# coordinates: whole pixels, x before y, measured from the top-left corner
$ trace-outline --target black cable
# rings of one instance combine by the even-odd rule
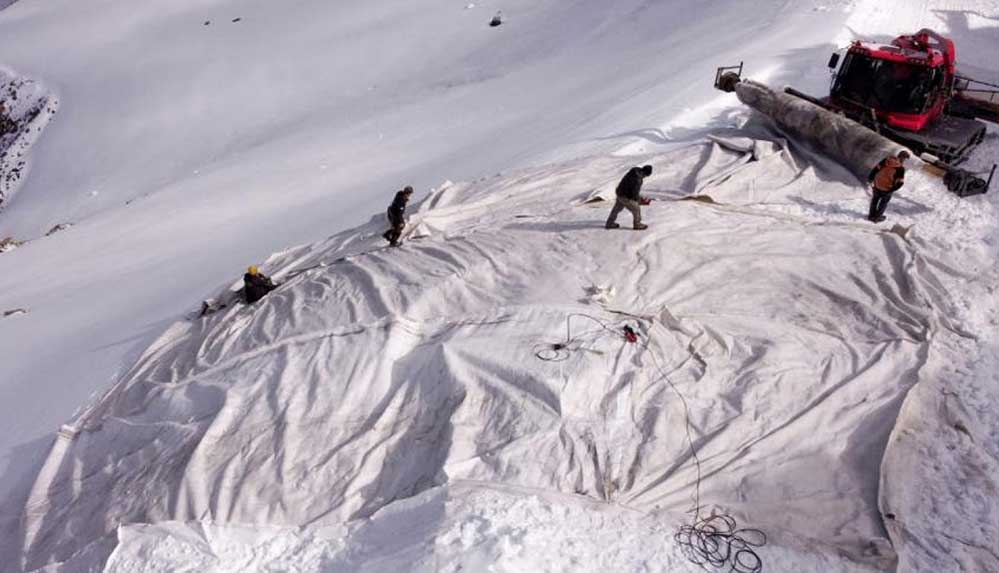
[[[727,514],[715,514],[700,518],[700,491],[702,476],[701,463],[694,445],[689,404],[683,394],[672,380],[660,361],[656,352],[652,350],[652,335],[648,330],[641,350],[650,350],[649,354],[662,379],[668,384],[683,405],[686,436],[696,475],[692,513],[694,517],[691,524],[681,526],[673,537],[683,553],[691,562],[703,566],[710,565],[719,569],[727,567],[730,573],[762,573],[764,563],[755,550],[767,544],[767,536],[762,530],[753,528],[739,528],[735,519]],[[543,343],[535,346],[535,356],[544,362],[561,362],[567,360],[578,347],[573,346],[571,323],[574,317],[585,318],[598,324],[604,330],[624,337],[630,342],[636,341],[638,333],[627,324],[619,331],[600,320],[585,313],[571,313],[566,318],[566,342],[553,344]],[[652,319],[615,311],[642,321]]]
[[[561,362],[567,360],[570,355],[570,351],[563,344],[539,344],[534,347],[536,358],[548,362]]]
[[[619,331],[597,318],[587,314],[581,313],[571,313],[566,318],[566,338],[564,342],[556,343],[540,343],[534,347],[535,357],[542,361],[551,362],[561,362],[567,360],[573,351],[579,350],[579,346],[572,345],[576,340],[572,337],[571,324],[574,317],[584,318],[596,323],[603,329],[615,335],[624,336],[625,332],[624,330]]]
[[[617,331],[611,328],[604,322],[590,315],[582,313],[570,313],[566,319],[566,344],[568,344],[571,340],[570,322],[573,317],[578,317],[585,318],[594,322],[601,326],[605,330],[614,334],[619,334]]]
[[[650,352],[653,361],[663,380],[665,380],[680,400],[684,410],[685,426],[686,435],[691,456],[695,463],[696,477],[693,513],[695,522],[699,521],[700,500],[701,464],[695,447],[694,446],[691,432],[690,411],[689,406],[684,396],[673,382],[659,362],[656,353]],[[651,334],[647,338],[651,342]],[[646,348],[650,347],[647,343]]]
[[[719,569],[727,566],[732,573],[760,573],[763,569],[763,562],[754,549],[765,545],[767,541],[766,534],[761,530],[753,528],[739,529],[735,519],[727,514],[716,514],[700,519],[700,507],[701,464],[692,438],[689,406],[685,397],[671,379],[659,361],[655,352],[649,353],[663,379],[668,383],[683,405],[688,446],[695,464],[696,475],[693,511],[694,519],[692,524],[681,526],[674,537],[682,552],[690,561],[701,566],[710,565]],[[649,333],[645,349],[649,348],[652,337]]]
[[[726,567],[733,573],[760,573],[763,569],[763,562],[754,549],[766,544],[767,538],[764,532],[755,528],[739,529],[735,519],[728,515],[711,515],[688,525],[681,526],[674,538],[684,555],[692,562],[699,565],[710,565],[719,569]]]

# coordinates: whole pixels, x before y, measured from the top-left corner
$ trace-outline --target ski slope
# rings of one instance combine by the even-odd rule
[[[444,2],[366,4],[185,2],[145,8],[108,0],[102,18],[71,2],[25,0],[0,13],[3,64],[45,84],[62,105],[32,149],[32,171],[0,215],[0,234],[30,241],[0,256],[0,311],[15,306],[30,312],[0,319],[0,522],[5,571],[30,570],[324,570],[693,570],[671,538],[690,515],[697,472],[686,441],[686,401],[701,468],[700,512],[726,511],[770,536],[762,557],[768,570],[994,570],[996,444],[997,216],[995,194],[960,201],[927,174],[915,172],[881,227],[863,222],[868,195],[843,169],[793,144],[709,86],[714,67],[746,59],[757,78],[822,91],[828,78],[820,64],[847,35],[890,34],[899,23],[954,33],[962,60],[987,79],[996,73],[987,50],[999,45],[999,8],[993,2],[847,3],[521,2],[501,6],[509,21],[495,31],[484,26],[494,6]],[[626,168],[653,163],[646,233],[602,229],[614,185]],[[256,307],[235,306],[202,320],[191,312],[254,261],[286,284]],[[382,247],[379,212],[402,181],[430,190],[413,210],[414,235],[397,251]],[[537,358],[569,328],[569,351],[555,363]],[[999,156],[995,129],[973,162],[979,169]],[[100,31],[69,48],[67,28],[83,22]],[[618,333],[625,323],[640,332],[640,344],[628,344]],[[64,221],[74,226],[43,239],[44,231]]]

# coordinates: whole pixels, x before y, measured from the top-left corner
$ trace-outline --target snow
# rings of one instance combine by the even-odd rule
[[[952,330],[931,269],[917,266],[920,254],[897,233],[861,222],[829,223],[729,204],[749,178],[770,192],[765,204],[795,204],[801,175],[816,168],[786,153],[780,140],[760,140],[747,152],[716,138],[655,156],[635,158],[591,157],[437,189],[413,215],[419,235],[399,250],[381,247],[381,220],[272,257],[264,270],[288,282],[256,307],[234,306],[211,316],[175,323],[111,391],[67,427],[34,484],[25,529],[28,568],[69,559],[82,548],[114,535],[116,524],[166,520],[278,525],[326,525],[369,517],[387,504],[460,479],[577,494],[650,512],[689,510],[696,472],[682,431],[686,416],[666,379],[689,403],[700,463],[702,511],[723,510],[764,531],[787,532],[836,547],[840,553],[873,566],[893,560],[877,506],[881,456],[906,391],[939,366],[934,341],[939,330]],[[622,168],[637,160],[661,167],[647,183],[647,193],[660,201],[647,210],[648,233],[604,231],[607,202],[588,202],[590,188],[608,192]],[[551,364],[534,355],[561,338],[570,329],[568,359]],[[813,200],[840,196],[842,183],[812,177]],[[629,345],[619,333],[625,323],[640,331],[643,345]],[[604,305],[592,304],[587,297],[594,285],[604,286]],[[681,200],[695,194],[714,202]]]
[[[631,141],[632,134],[704,97],[716,97],[708,78],[717,62],[751,58],[766,67],[783,59],[781,43],[828,27],[829,17],[787,9],[783,1],[751,6],[731,0],[695,10],[636,0],[613,4],[516,1],[502,7],[512,24],[490,30],[481,13],[454,2],[380,2],[374,6],[314,1],[296,3],[183,1],[161,6],[106,0],[100,10],[69,0],[21,1],[0,13],[0,46],[5,66],[54,88],[61,110],[33,149],[33,173],[0,215],[0,234],[29,242],[0,259],[0,306],[33,309],[17,329],[0,329],[0,496],[20,489],[41,462],[52,432],[78,408],[117,381],[149,343],[183,312],[275,250],[312,241],[366,220],[385,207],[395,189],[410,183],[422,194],[445,179],[461,180],[617,148]],[[42,238],[47,229],[72,222],[71,230]],[[762,36],[754,30],[771,27],[774,34]],[[702,63],[677,68],[678,60]]]
[[[356,4],[186,1],[158,7],[106,0],[99,12],[67,0],[26,0],[0,12],[0,52],[10,73],[35,79],[60,100],[59,112],[31,147],[32,170],[0,215],[1,235],[29,241],[0,255],[0,307],[31,311],[0,319],[0,551],[6,569],[145,571],[186,570],[692,570],[671,537],[690,518],[697,472],[686,438],[686,401],[700,466],[699,514],[722,510],[770,537],[760,554],[768,570],[950,570],[995,571],[997,420],[995,391],[999,233],[995,194],[961,200],[918,169],[890,207],[886,226],[863,221],[869,196],[842,168],[785,139],[709,84],[716,66],[746,60],[750,78],[820,93],[829,79],[821,63],[843,40],[931,26],[956,36],[961,61],[990,78],[999,5],[982,1],[687,3],[514,2],[501,6],[510,19],[494,30],[484,21],[499,5],[444,2]],[[613,186],[627,166],[653,163],[646,233],[602,230]],[[235,306],[203,319],[192,312],[254,261],[263,266],[286,284],[255,307]],[[392,191],[406,182],[423,189],[410,240],[399,250],[380,249],[381,215]],[[535,354],[565,339],[567,322],[573,336],[562,362],[540,361]],[[999,156],[994,129],[971,165],[980,170]],[[626,323],[641,333],[634,346],[619,335]]]
[[[171,571],[222,572],[277,566],[286,571],[328,570],[377,572],[412,571],[482,571],[511,572],[530,570],[577,571],[583,568],[618,571],[681,572],[703,571],[688,562],[669,542],[674,532],[662,526],[662,516],[642,513],[622,506],[596,504],[584,498],[512,488],[498,488],[474,482],[459,482],[389,505],[371,518],[342,527],[305,531],[298,529],[272,529],[261,535],[261,529],[200,523],[191,526],[175,522],[123,527],[119,535],[125,540],[110,559],[106,571],[112,573],[156,570],[154,563],[169,563]],[[815,571],[865,571],[859,566],[843,567],[843,563],[789,540],[791,548],[770,553],[770,564],[778,570],[785,566],[801,565]]]

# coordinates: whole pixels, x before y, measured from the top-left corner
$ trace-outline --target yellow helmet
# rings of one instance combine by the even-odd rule
[[[259,274],[259,268],[255,265],[251,265],[250,267],[249,265],[247,272],[251,275],[255,276],[255,275]]]

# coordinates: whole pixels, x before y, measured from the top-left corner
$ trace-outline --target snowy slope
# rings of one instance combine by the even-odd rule
[[[999,487],[999,367],[999,267],[999,228],[995,190],[990,195],[965,204],[931,196],[918,196],[913,207],[932,210],[916,226],[923,236],[913,239],[920,248],[940,253],[936,266],[966,330],[974,336],[958,341],[945,360],[951,365],[915,388],[905,402],[884,457],[881,490],[882,513],[891,516],[884,521],[900,557],[900,571],[999,571],[999,557],[996,541],[999,536],[999,513],[995,493]],[[856,34],[890,36],[898,30],[928,26],[951,33],[957,42],[959,70],[984,81],[999,82],[999,70],[994,57],[999,47],[999,3],[987,0],[920,0],[899,5],[871,2],[860,4],[849,19],[841,40]],[[985,171],[999,160],[999,129],[993,128],[969,167]]]
[[[523,3],[499,31],[480,25],[493,7],[438,2],[281,6],[194,2],[147,8],[106,1],[111,26],[75,3],[24,1],[0,13],[5,64],[57,87],[63,108],[35,147],[34,171],[0,219],[17,237],[34,238],[57,221],[80,223],[1,256],[0,307],[24,306],[30,313],[0,320],[0,385],[6,470],[0,486],[5,568],[67,562],[66,570],[98,569],[112,552],[109,570],[296,568],[459,570],[496,562],[504,570],[591,568],[590,543],[612,543],[599,568],[675,570],[686,566],[669,539],[691,506],[696,473],[685,438],[684,409],[670,382],[686,397],[702,466],[701,510],[722,509],[771,535],[763,560],[775,570],[885,569],[897,559],[902,570],[994,570],[996,438],[997,215],[995,195],[959,201],[928,175],[914,174],[883,228],[861,222],[868,197],[840,168],[786,143],[755,120],[737,132],[747,112],[708,90],[714,65],[747,59],[759,77],[820,92],[827,78],[819,62],[847,36],[893,33],[900,22],[954,33],[967,64],[989,73],[999,11],[993,2],[851,2],[852,16],[816,2],[716,3]],[[312,243],[274,255],[265,266],[289,283],[255,308],[233,307],[207,319],[174,322],[256,258],[295,241]],[[415,238],[399,251],[376,250],[382,219],[314,241],[384,206],[386,192],[405,180],[426,187],[448,175],[469,181],[440,186],[421,204]],[[656,166],[647,234],[600,229],[608,205],[583,201],[609,192],[625,167],[648,160]],[[537,350],[565,337],[566,321],[575,337],[564,362],[538,361]],[[47,436],[89,392],[112,388],[82,410],[55,441]],[[103,32],[68,50],[65,29],[82,21]],[[981,167],[998,154],[995,131],[974,162]],[[643,343],[630,346],[617,333],[626,322],[640,331]],[[143,47],[149,66],[119,55]],[[398,66],[360,65],[357,52]],[[94,75],[80,62],[103,57]],[[410,537],[392,530],[396,523],[412,524]],[[275,76],[293,86],[274,94]]]
[[[690,510],[698,468],[689,458],[683,406],[670,383],[686,398],[700,460],[702,512],[718,508],[779,537],[795,535],[833,548],[848,559],[878,567],[894,560],[877,510],[881,456],[907,389],[940,370],[938,332],[957,332],[933,271],[901,235],[865,223],[816,220],[744,206],[746,180],[768,191],[766,205],[795,205],[804,173],[814,203],[837,202],[844,192],[836,175],[789,153],[780,141],[740,139],[694,143],[666,154],[643,158],[661,169],[646,185],[661,202],[649,209],[650,232],[608,232],[601,226],[608,204],[587,202],[596,191],[607,195],[617,175],[636,158],[588,158],[439,189],[422,203],[415,220],[418,235],[400,250],[381,247],[381,221],[269,259],[267,269],[288,282],[256,307],[239,306],[173,325],[110,393],[81,415],[56,443],[32,490],[23,537],[27,568],[69,559],[88,546],[87,559],[114,547],[117,524],[169,520],[318,527],[371,516],[387,504],[460,479],[576,494],[646,512]],[[569,340],[564,361],[546,362],[547,344]],[[620,334],[625,323],[641,332],[642,344],[628,344]],[[695,193],[716,203],[681,200]]]
[[[716,95],[709,84],[715,65],[751,57],[763,67],[778,67],[788,48],[834,34],[846,13],[813,12],[815,3],[725,1],[694,5],[684,2],[516,1],[503,4],[509,24],[494,30],[485,25],[497,4],[442,1],[327,2],[315,0],[290,3],[199,1],[154,3],[102,0],[98,4],[61,0],[28,0],[0,12],[0,63],[55,90],[62,107],[33,150],[34,168],[22,188],[0,214],[0,235],[30,242],[0,258],[0,311],[23,307],[28,313],[0,321],[0,495],[24,495],[25,479],[37,469],[54,429],[83,403],[115,382],[163,329],[217,287],[276,250],[312,241],[357,224],[384,208],[393,190],[409,182],[423,192],[432,185],[617,147],[635,135],[659,138],[645,128]],[[42,237],[56,224],[72,223],[70,230]]]

